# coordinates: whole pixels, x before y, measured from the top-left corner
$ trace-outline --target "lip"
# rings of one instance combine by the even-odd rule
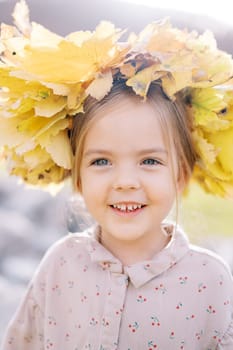
[[[116,201],[118,202],[114,202],[110,204],[108,204],[112,206],[113,205],[140,205],[144,206],[147,205],[143,202],[135,201]]]

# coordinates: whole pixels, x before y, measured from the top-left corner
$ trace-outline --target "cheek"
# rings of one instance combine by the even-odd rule
[[[94,173],[88,169],[83,168],[85,169],[80,169],[80,192],[84,198],[85,202],[90,200],[90,198],[95,198],[95,201],[98,201],[99,196],[104,193],[104,181],[103,176],[96,176],[96,174],[92,174]]]
[[[175,195],[176,191],[173,179],[169,171],[166,171],[155,177],[150,182],[149,186],[151,195],[159,201],[160,200],[166,200],[169,198],[173,198]]]

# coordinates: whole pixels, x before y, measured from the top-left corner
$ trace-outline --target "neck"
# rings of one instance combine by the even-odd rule
[[[143,237],[136,240],[131,241],[115,239],[113,236],[106,235],[101,232],[99,239],[101,244],[112,253],[115,257],[121,261],[123,265],[132,265],[138,262],[149,260],[151,260],[155,254],[159,252],[167,245],[170,240],[171,236],[167,235],[161,228],[160,232],[153,234],[153,237]]]

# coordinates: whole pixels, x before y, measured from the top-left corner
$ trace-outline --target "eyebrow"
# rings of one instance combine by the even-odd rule
[[[148,154],[155,153],[160,153],[165,154],[167,155],[168,153],[166,149],[159,147],[157,148],[153,148],[143,149],[137,152],[138,155]],[[112,154],[112,152],[108,150],[100,149],[90,149],[86,151],[83,156],[85,157],[90,156],[96,154],[104,155],[108,155]]]

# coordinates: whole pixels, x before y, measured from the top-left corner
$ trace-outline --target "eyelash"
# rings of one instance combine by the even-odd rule
[[[163,163],[157,159],[151,158],[147,158],[145,159],[144,159],[142,163],[146,165],[152,166],[155,165],[160,165]],[[145,163],[146,161],[150,161],[150,163]],[[151,164],[151,160],[153,163],[154,164]]]
[[[104,158],[100,158],[98,159],[97,159],[91,162],[91,165],[98,166],[103,166],[110,165],[108,163],[110,162],[106,159]],[[100,164],[101,161],[106,161],[107,163],[108,164],[104,163],[106,164]]]
[[[106,166],[110,164],[111,164],[108,159],[102,158],[98,158],[100,159],[97,159],[91,162],[91,165],[96,166]],[[148,165],[150,166],[157,165],[161,165],[162,163],[162,162],[156,159],[151,158],[147,158],[142,161],[143,166],[144,165]],[[149,163],[146,162],[149,161]]]

